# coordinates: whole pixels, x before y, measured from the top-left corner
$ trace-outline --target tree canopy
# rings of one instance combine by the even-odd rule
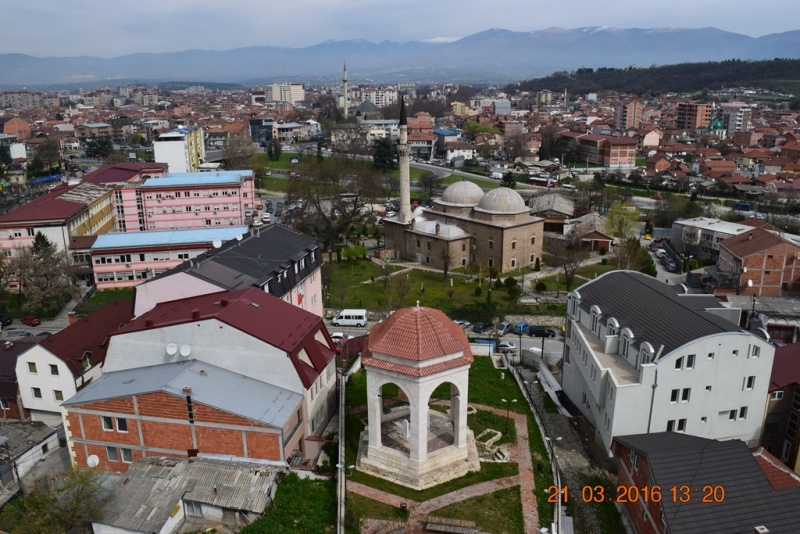
[[[25,298],[21,306],[23,310],[31,312],[46,309],[68,297],[78,297],[77,287],[73,285],[73,278],[69,270],[69,262],[65,253],[58,250],[56,246],[45,236],[41,232],[37,232],[32,247],[17,249],[10,263],[9,269],[14,273],[21,286],[20,292]]]

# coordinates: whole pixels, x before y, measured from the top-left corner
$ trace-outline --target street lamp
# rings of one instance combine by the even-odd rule
[[[509,417],[510,405],[511,403],[515,403],[517,402],[516,398],[509,401],[503,398],[500,400],[505,403],[506,403],[507,407],[506,420],[505,425],[505,429],[504,434],[508,434],[508,425]]]

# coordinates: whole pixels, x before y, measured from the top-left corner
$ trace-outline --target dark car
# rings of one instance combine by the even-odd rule
[[[551,329],[539,326],[532,326],[529,330],[529,335],[533,337],[539,337],[552,338],[556,337],[556,332]]]
[[[37,317],[33,315],[24,316],[21,320],[22,323],[28,326],[36,326],[41,324],[41,320]]]
[[[0,315],[0,325],[2,325],[2,327],[10,326],[12,324],[12,320],[11,318],[6,316]]]
[[[472,326],[472,331],[476,333],[481,333],[488,330],[492,327],[492,324],[488,322],[477,322]]]

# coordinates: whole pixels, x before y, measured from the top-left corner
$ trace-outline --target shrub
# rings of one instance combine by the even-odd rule
[[[601,247],[600,246],[599,251],[600,256],[605,256],[607,252],[606,248],[605,247]]]
[[[493,267],[490,268],[490,275],[489,273],[490,278],[497,278],[499,274],[499,270],[498,268],[493,266]]]
[[[505,279],[504,283],[506,287],[511,288],[509,287],[514,287],[518,285],[518,281],[513,277],[509,277]]]
[[[503,282],[498,278],[497,278],[494,283],[495,290],[496,289],[501,289],[503,286]]]
[[[606,258],[602,258],[601,263],[603,265],[607,265],[608,261],[608,259]]]
[[[547,287],[546,283],[542,281],[538,281],[535,286],[535,290],[540,293],[547,291]]]
[[[474,292],[475,296],[480,296],[482,293],[482,287],[478,286],[479,287],[476,287]]]

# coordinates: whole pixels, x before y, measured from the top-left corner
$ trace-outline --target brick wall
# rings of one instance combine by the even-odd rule
[[[646,457],[640,454],[636,455],[637,468],[634,470],[632,465],[629,448],[623,446],[618,443],[614,443],[614,453],[619,459],[619,468],[617,489],[621,486],[635,486],[639,488],[651,488],[658,482],[653,482],[648,461]],[[637,502],[626,502],[622,503],[630,520],[634,527],[636,534],[662,534],[666,532],[666,527],[662,521],[662,507],[657,503],[646,503],[641,499]],[[663,500],[671,499],[668,488],[661,488]],[[617,490],[615,497],[621,495],[625,496],[630,494]]]
[[[193,401],[194,425],[189,423],[186,397],[160,392],[131,397],[87,403],[68,407],[67,419],[70,435],[70,448],[79,467],[86,467],[88,455],[98,455],[100,469],[124,473],[130,463],[123,461],[123,450],[130,451],[133,461],[146,456],[163,455],[186,456],[189,449],[198,449],[198,453],[223,454],[277,461],[281,459],[281,435],[266,425]],[[102,416],[112,417],[114,430],[103,430]],[[115,461],[109,459],[108,447],[116,448],[119,459]],[[127,432],[120,432],[118,418],[127,420]],[[134,408],[134,399],[138,407],[138,417]],[[246,455],[243,440],[247,441]],[[240,428],[222,428],[235,425]]]

